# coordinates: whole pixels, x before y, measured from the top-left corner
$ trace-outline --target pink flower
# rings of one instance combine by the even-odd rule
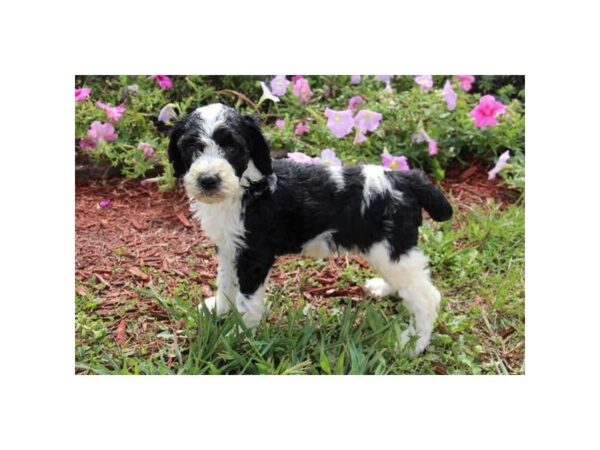
[[[293,88],[293,92],[296,97],[298,97],[301,103],[307,103],[312,93],[307,80],[302,77],[296,78]]]
[[[488,179],[490,180],[494,179],[496,175],[507,163],[510,157],[510,154],[509,149],[502,154],[500,156],[494,168],[488,172]]]
[[[177,114],[174,109],[172,104],[166,104],[160,111],[158,116],[158,120],[161,122],[166,123],[170,122],[170,120],[176,118]]]
[[[321,154],[320,160],[321,164],[328,166],[342,166],[341,160],[337,158],[336,154],[335,153],[332,149],[327,148],[322,151]]]
[[[354,111],[358,105],[364,103],[364,99],[360,96],[354,96],[349,100],[348,109]]]
[[[104,199],[99,201],[98,205],[100,208],[104,208],[108,207],[111,203],[111,199]]]
[[[354,144],[359,144],[367,140],[367,139],[366,135],[361,132],[361,131],[357,129],[354,141],[353,140]]]
[[[305,78],[301,75],[293,75],[291,78],[292,82],[294,83],[299,80],[303,78]]]
[[[287,158],[296,162],[306,164],[313,164],[317,162],[315,159],[303,153],[299,152],[291,152],[287,154]]]
[[[76,88],[75,91],[75,101],[78,102],[84,101],[90,96],[91,90],[92,89],[85,87],[81,87],[83,88]]]
[[[390,83],[392,76],[390,75],[377,75],[376,78],[379,81],[386,83],[386,84]]]
[[[327,124],[328,127],[333,133],[336,137],[341,138],[345,136],[351,132],[354,125],[354,121],[352,117],[352,113],[350,110],[340,111],[336,111],[326,108],[325,115],[328,119]]]
[[[286,79],[285,75],[278,75],[270,81],[270,85],[272,94],[279,97],[284,95],[287,91],[290,82]]]
[[[382,114],[366,109],[364,109],[358,112],[354,120],[354,124],[361,133],[365,133],[368,131],[374,132],[377,129],[382,118]]]
[[[170,89],[173,85],[171,78],[165,75],[154,75],[150,77],[156,81],[160,88],[164,90],[165,89]]]
[[[438,149],[437,142],[433,139],[430,138],[427,142],[428,142],[428,152],[429,156],[432,156],[437,154],[438,153]]]
[[[285,128],[285,120],[281,119],[278,119],[275,123],[276,126],[281,129]]]
[[[446,102],[448,106],[448,109],[452,111],[456,108],[457,95],[453,89],[450,80],[446,80],[443,90],[443,97]]]
[[[150,144],[142,142],[142,143],[139,144],[138,147],[144,154],[147,158],[148,158],[152,157],[154,153],[154,149],[152,148]]]
[[[299,122],[296,126],[294,131],[295,135],[301,136],[302,135],[303,135],[309,131],[309,129],[308,125],[303,122]]]
[[[421,75],[415,77],[415,81],[420,87],[423,92],[427,92],[432,88],[433,84],[433,80],[431,75]]]
[[[471,75],[457,75],[457,77],[459,84],[464,91],[468,91],[472,88],[472,84],[475,80],[475,77]]]
[[[496,101],[493,95],[486,95],[480,98],[479,103],[471,112],[475,126],[479,128],[483,128],[487,126],[494,126],[498,124],[496,117],[505,113],[506,111],[506,106],[500,102]]]
[[[357,85],[360,84],[361,80],[361,76],[359,75],[352,75],[351,77],[351,81],[349,82],[353,85]]]
[[[406,156],[393,156],[385,152],[381,154],[381,164],[385,167],[389,168],[393,170],[409,171],[410,170]]]
[[[113,125],[109,123],[103,123],[99,121],[94,121],[90,126],[87,133],[87,137],[80,140],[80,146],[83,148],[96,148],[100,141],[104,141],[109,142],[116,140],[118,137]]]
[[[96,103],[97,106],[106,111],[107,119],[112,120],[119,121],[123,113],[127,109],[123,105],[117,106],[110,106],[102,102],[98,101]]]

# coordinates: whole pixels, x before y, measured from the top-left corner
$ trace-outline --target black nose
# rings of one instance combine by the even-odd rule
[[[206,191],[209,191],[215,189],[218,185],[221,179],[217,176],[209,175],[207,176],[203,176],[199,178],[198,183],[201,188]]]

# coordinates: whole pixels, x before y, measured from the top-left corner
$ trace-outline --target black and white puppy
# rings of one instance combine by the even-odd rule
[[[418,335],[415,351],[421,353],[429,342],[441,296],[430,280],[427,257],[417,248],[418,228],[422,222],[422,208],[426,209],[434,220],[443,221],[451,218],[452,208],[442,194],[420,171],[400,172],[373,165],[334,167],[301,164],[290,160],[271,160],[269,147],[255,119],[221,104],[213,104],[199,108],[177,122],[171,132],[168,153],[176,175],[181,176],[194,213],[204,232],[218,247],[217,296],[206,300],[206,305],[223,315],[236,306],[246,325],[253,328],[260,322],[263,311],[265,290],[269,273],[277,255],[296,253],[321,258],[337,252],[361,253],[382,277],[369,280],[364,288],[375,296],[382,297],[396,292],[403,298],[414,319],[402,335],[403,345],[412,335]]]

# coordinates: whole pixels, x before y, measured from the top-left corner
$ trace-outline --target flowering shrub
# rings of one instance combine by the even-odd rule
[[[169,130],[175,118],[205,104],[219,101],[233,106],[245,113],[258,115],[263,124],[263,131],[274,149],[292,153],[291,158],[302,162],[338,165],[364,162],[382,164],[393,169],[421,168],[442,179],[448,166],[475,158],[485,162],[491,171],[502,155],[509,151],[511,161],[498,171],[500,177],[521,169],[524,161],[524,93],[521,78],[462,75],[434,76],[426,75],[410,76],[370,75],[338,76],[182,76],[149,75],[145,76],[76,76],[76,157],[96,163],[104,161],[121,168],[123,174],[134,179],[158,175],[162,188],[172,187],[175,181],[166,155]]]

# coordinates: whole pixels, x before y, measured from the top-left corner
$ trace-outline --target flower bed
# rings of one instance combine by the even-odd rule
[[[123,176],[145,180],[152,176],[164,190],[173,187],[175,181],[166,153],[168,133],[173,121],[201,105],[216,102],[226,103],[261,119],[266,137],[277,154],[307,163],[340,165],[366,162],[381,164],[396,170],[422,168],[438,179],[443,179],[447,168],[474,158],[489,166],[490,178],[499,173],[513,187],[522,189],[524,182],[524,77],[460,76],[273,76],[80,76],[76,77],[76,160],[101,169],[91,173],[114,173],[116,167]]]

